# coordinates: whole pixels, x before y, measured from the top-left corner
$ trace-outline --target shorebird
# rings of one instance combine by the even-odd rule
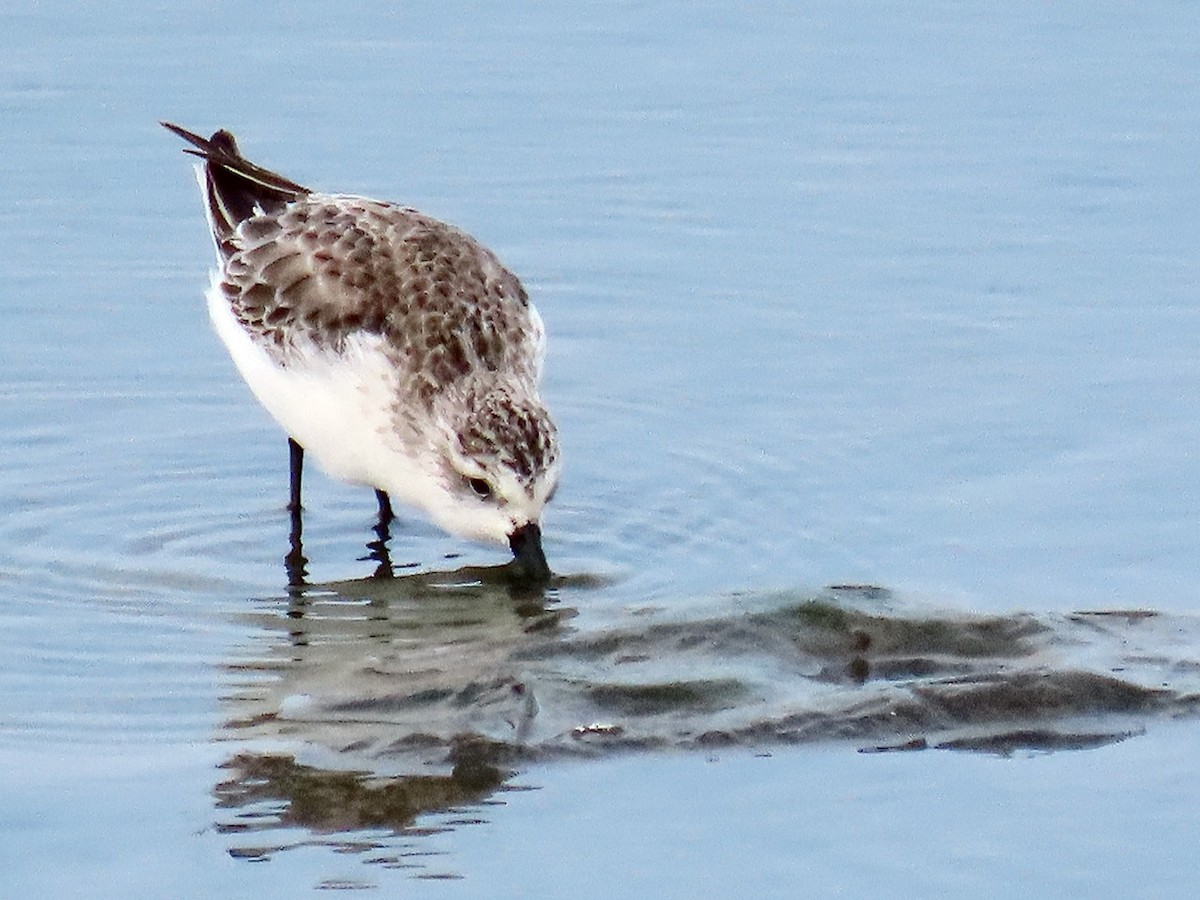
[[[486,248],[463,231],[410,208],[360,196],[317,192],[247,161],[230,132],[221,129],[208,138],[163,121],[204,162],[196,168],[218,259],[206,297],[212,324],[252,392],[289,436],[290,508],[299,516],[303,455],[309,451],[332,477],[375,488],[383,523],[391,518],[393,497],[421,510],[452,535],[509,545],[520,577],[543,581],[551,575],[542,547],[540,521],[560,479],[560,456],[556,427],[538,393],[545,351],[544,324],[519,280]]]

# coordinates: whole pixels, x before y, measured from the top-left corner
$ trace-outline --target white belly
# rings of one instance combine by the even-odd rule
[[[403,450],[390,411],[395,400],[394,381],[387,357],[381,352],[381,338],[364,334],[351,339],[341,354],[314,347],[310,354],[297,354],[284,368],[243,330],[218,286],[215,274],[207,295],[210,319],[245,381],[264,408],[331,476],[345,481],[378,487],[402,485],[418,473],[404,471],[414,466]]]

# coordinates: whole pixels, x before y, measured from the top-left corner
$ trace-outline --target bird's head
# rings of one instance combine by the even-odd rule
[[[485,388],[465,389],[462,394],[435,400],[435,416],[442,425],[433,436],[437,471],[433,474],[442,487],[428,507],[429,514],[447,531],[473,539],[508,545],[514,554],[516,571],[524,577],[542,581],[551,575],[541,545],[540,523],[543,511],[557,488],[560,474],[560,457],[555,424],[535,392],[516,385],[492,385]]]

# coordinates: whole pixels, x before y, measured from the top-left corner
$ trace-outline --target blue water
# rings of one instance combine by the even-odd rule
[[[1200,194],[1200,11],[1188,4],[839,4],[831,6],[636,3],[554,6],[126,4],[113,8],[44,2],[0,10],[0,651],[0,894],[18,896],[289,896],[343,887],[438,896],[792,895],[799,884],[818,895],[1183,896],[1194,879],[1200,538],[1197,285]],[[298,606],[286,589],[285,445],[209,332],[201,297],[212,255],[188,163],[161,118],[199,130],[230,127],[253,159],[310,185],[400,200],[464,227],[493,248],[529,287],[551,334],[545,391],[564,440],[566,479],[545,523],[549,561],[568,577],[536,615],[489,589],[368,588],[371,492],[310,478],[304,548],[317,589]],[[353,817],[429,766],[460,728],[506,745],[502,781],[369,827]],[[392,557],[429,573],[503,561],[406,517],[392,539]],[[242,753],[296,760],[285,781],[348,791],[305,819],[297,793],[236,775]],[[951,712],[954,691],[995,683],[994,722]],[[490,686],[475,705],[442,700],[412,712],[417,684],[439,697]],[[939,743],[1015,737],[1004,753],[937,750]],[[1105,738],[1053,752],[1046,735]],[[858,753],[920,738],[923,752]],[[977,639],[981,619],[1021,640]],[[796,607],[808,616],[796,632],[776,627]],[[1043,675],[1064,694],[1022,692]],[[367,772],[367,793],[337,777]],[[880,710],[913,715],[892,729]]]

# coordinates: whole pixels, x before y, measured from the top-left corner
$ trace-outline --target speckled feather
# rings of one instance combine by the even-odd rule
[[[242,326],[276,353],[283,365],[296,341],[307,340],[339,350],[348,334],[360,331],[383,336],[409,378],[401,389],[427,406],[438,391],[476,371],[498,371],[536,383],[542,338],[540,324],[530,313],[528,297],[517,278],[489,251],[465,233],[411,209],[358,197],[312,194],[289,203],[277,212],[263,212],[240,223],[221,249],[226,258],[221,286]]]

